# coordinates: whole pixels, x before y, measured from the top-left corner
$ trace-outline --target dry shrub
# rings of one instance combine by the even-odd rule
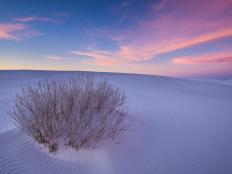
[[[21,93],[17,94],[14,107],[10,114],[16,122],[19,127],[39,143],[44,144],[49,147],[50,152],[56,151],[60,142],[64,143],[66,146],[70,146],[78,150],[82,148],[95,148],[97,144],[107,139],[118,139],[123,132],[128,128],[126,121],[127,114],[125,110],[125,96],[119,89],[115,88],[106,80],[95,80],[82,75],[71,79],[60,81],[43,81],[38,83],[34,86],[29,86],[22,89]]]

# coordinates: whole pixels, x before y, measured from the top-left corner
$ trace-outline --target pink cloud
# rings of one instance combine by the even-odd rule
[[[24,31],[28,26],[23,24],[15,23],[3,23],[5,24],[0,24],[0,40],[20,40],[20,35],[19,37],[18,32]]]
[[[104,62],[111,62],[104,65],[108,66],[107,65],[111,66],[117,64],[122,64],[139,61],[148,60],[155,56],[159,54],[165,53],[179,49],[185,48],[188,47],[202,43],[209,42],[209,41],[225,37],[232,36],[232,28],[228,28],[223,30],[210,33],[209,33],[195,37],[190,40],[186,39],[175,41],[169,41],[169,45],[165,42],[156,44],[155,42],[151,47],[150,45],[146,45],[146,47],[140,46],[139,48],[133,45],[126,45],[120,46],[118,51],[111,52],[109,51],[93,50],[77,51],[73,51],[72,53],[79,56],[86,56],[91,57],[96,59],[95,63],[100,62],[102,62],[97,64],[104,64]]]
[[[29,22],[38,21],[47,22],[60,23],[61,21],[55,19],[49,18],[44,18],[33,16],[26,16],[28,17],[19,18],[15,18],[15,21],[17,21],[17,23],[0,23],[0,40],[19,40],[36,36],[41,35],[41,33],[32,28],[30,25],[27,25],[24,23]]]
[[[36,36],[41,35],[41,33],[33,29],[28,25],[23,24],[19,23],[0,23],[0,40],[14,40],[18,41],[24,39],[30,38]]]
[[[207,0],[203,1],[199,0],[193,1],[187,1],[183,0],[175,1],[169,1],[163,0],[158,6],[154,7],[154,16],[146,20],[142,19],[138,24],[126,30],[114,29],[110,28],[109,30],[99,29],[93,29],[92,33],[88,31],[91,35],[92,39],[93,32],[97,32],[98,35],[106,36],[117,43],[118,47],[118,51],[109,51],[104,57],[108,59],[117,60],[121,60],[118,62],[132,62],[149,60],[154,58],[160,54],[166,53],[204,43],[227,37],[232,37],[232,22],[231,24],[232,13],[231,9],[232,5],[232,0]],[[92,50],[87,50],[84,54],[92,54]],[[95,54],[96,59],[100,59],[99,57],[104,55]],[[161,9],[173,9],[164,11]],[[99,49],[98,53],[102,51]]]
[[[101,66],[111,66],[118,65],[122,63],[122,60],[116,57],[111,53],[106,51],[90,50],[86,50],[88,51],[73,51],[69,53],[78,56],[86,56],[92,58],[91,60],[83,60],[82,63],[87,64],[95,64]]]
[[[119,65],[119,62],[116,60],[110,59],[98,58],[96,59],[90,60],[86,60],[82,61],[82,64],[90,65],[94,64],[100,66],[107,66],[105,67],[109,66],[111,67],[112,66]]]
[[[173,51],[184,48],[190,47],[195,45],[204,43],[225,37],[232,37],[232,24],[230,20],[232,16],[232,11],[228,14],[224,14],[232,4],[232,0],[223,1],[221,2],[213,0],[214,1],[204,1],[202,5],[197,7],[198,1],[186,2],[188,1],[179,1],[178,0],[179,4],[171,3],[165,3],[166,8],[172,8],[173,12],[161,13],[159,17],[154,17],[153,19],[145,21],[141,21],[139,25],[136,30],[127,31],[123,34],[132,41],[130,42],[121,43],[120,48],[123,54],[124,52],[129,59],[142,60],[147,60],[151,59],[156,56],[156,55]],[[126,51],[122,49],[121,48],[125,48],[126,46]]]
[[[152,56],[156,56],[156,55],[173,51],[193,46],[195,45],[204,43],[218,39],[226,37],[231,37],[232,35],[232,26],[231,28],[227,28],[222,30],[214,31],[210,33],[210,32],[205,34],[199,35],[190,39],[181,39],[181,37],[168,41],[167,41],[162,44],[161,42],[159,45],[153,44],[156,46],[154,47],[147,45],[148,47],[143,48],[143,50],[142,50],[144,54],[140,57],[142,57],[145,59],[143,60],[148,60],[152,58]],[[128,49],[129,51],[133,49]]]
[[[63,57],[55,56],[47,56],[46,59],[57,61],[63,60],[64,58]]]
[[[230,54],[220,54],[210,55],[206,55],[190,57],[181,57],[173,59],[172,62],[175,64],[198,64],[213,63],[230,62],[232,62],[232,53]]]

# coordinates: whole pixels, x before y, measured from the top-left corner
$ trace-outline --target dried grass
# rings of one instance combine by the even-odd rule
[[[70,146],[78,150],[84,148],[95,148],[97,144],[107,139],[118,139],[123,132],[128,129],[128,125],[126,121],[127,115],[125,106],[126,100],[125,96],[119,89],[115,88],[106,80],[97,80],[84,76],[80,76],[74,78],[62,81],[43,81],[38,83],[34,86],[30,86],[23,88],[21,92],[17,94],[14,107],[10,113],[11,116],[22,130],[32,137],[40,144],[44,144],[49,147],[50,152],[55,152],[58,148],[60,140],[67,146]]]

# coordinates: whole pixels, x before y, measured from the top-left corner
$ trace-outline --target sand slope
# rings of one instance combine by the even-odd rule
[[[111,142],[104,143],[101,147],[94,151],[77,153],[77,157],[71,161],[52,157],[36,146],[33,141],[19,130],[14,128],[6,114],[7,108],[6,101],[11,107],[14,97],[14,92],[18,90],[20,86],[45,78],[51,79],[64,78],[71,75],[71,73],[28,71],[5,71],[0,73],[0,132],[0,173],[18,173],[26,174],[33,173],[65,173],[70,174],[75,173],[86,174],[90,173],[109,174],[196,174],[220,174],[232,174],[232,86],[207,82],[202,82],[154,76],[115,74],[107,74],[95,73],[94,75],[100,77],[106,77],[110,79],[112,83],[124,90],[128,98],[128,110],[134,126],[134,130],[129,133],[123,142],[119,144],[115,144]],[[65,156],[69,154],[61,154],[61,158]]]

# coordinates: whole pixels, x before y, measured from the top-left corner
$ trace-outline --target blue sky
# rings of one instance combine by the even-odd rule
[[[232,75],[232,21],[232,0],[198,0],[194,1],[178,0],[137,1],[135,0],[118,1],[102,0],[81,1],[75,0],[40,1],[32,0],[0,0],[0,69],[30,69],[53,70],[75,70],[121,72],[151,74],[174,76],[225,76]]]

